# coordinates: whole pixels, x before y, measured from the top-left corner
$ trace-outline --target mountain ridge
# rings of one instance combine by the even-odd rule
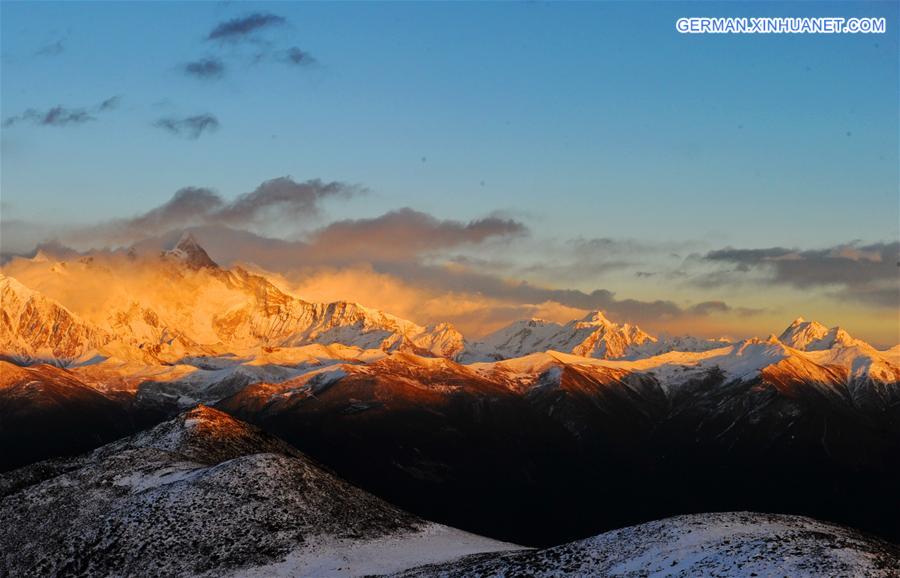
[[[473,553],[509,550],[518,547],[422,520],[338,478],[288,444],[213,408],[199,406],[159,425],[74,458],[39,463],[0,476],[0,514],[6,523],[0,526],[0,573],[15,575],[87,574],[96,575],[244,575],[255,570],[265,575],[281,565],[292,575],[340,576],[369,574],[374,570],[387,573],[434,561],[442,561]],[[387,547],[393,556],[378,556]]]

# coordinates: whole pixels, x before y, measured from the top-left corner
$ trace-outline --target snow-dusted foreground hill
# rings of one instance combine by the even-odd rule
[[[604,533],[594,537],[546,549],[514,551],[506,553],[470,556],[451,563],[430,565],[398,573],[404,578],[489,576],[498,578],[517,576],[546,577],[572,576],[639,577],[768,577],[781,576],[818,578],[828,576],[887,578],[900,576],[900,547],[859,533],[850,529],[798,516],[736,512],[679,516]]]
[[[609,532],[559,546],[534,551],[420,519],[335,477],[284,442],[216,410],[200,406],[153,428],[72,459],[45,461],[0,476],[0,576],[84,575],[97,576],[342,576],[387,575],[410,577],[437,576],[844,576],[893,577],[900,573],[900,548],[849,529],[803,517],[746,513],[719,513],[675,517]]]
[[[108,445],[74,459],[41,462],[0,476],[0,576],[104,575],[241,575],[346,576],[393,572],[421,564],[445,561],[469,554],[514,549],[514,546],[421,520],[331,475],[288,445],[218,411],[201,406],[147,431]]]

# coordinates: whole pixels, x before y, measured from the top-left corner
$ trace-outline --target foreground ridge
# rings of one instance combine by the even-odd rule
[[[256,571],[265,576],[283,572],[292,575],[341,576],[393,571],[430,561],[445,560],[476,552],[504,550],[517,547],[421,520],[333,476],[287,444],[217,410],[200,406],[153,428],[73,459],[48,461],[0,475],[0,575],[33,576],[78,574],[99,575],[218,575]]]
[[[609,532],[590,538],[546,549],[471,556],[451,563],[426,566],[395,574],[406,578],[488,576],[500,577],[527,576],[550,578],[560,576],[666,576],[687,578],[698,576],[727,576],[731,577],[780,576],[818,578],[822,576],[865,576],[870,578],[893,577],[900,573],[900,547],[846,528],[800,516],[732,512],[678,516]]]

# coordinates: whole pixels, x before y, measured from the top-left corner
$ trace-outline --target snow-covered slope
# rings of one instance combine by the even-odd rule
[[[603,359],[633,359],[647,357],[671,351],[703,351],[728,344],[715,340],[705,340],[688,337],[657,339],[631,324],[617,324],[607,319],[601,311],[594,311],[583,318],[563,324],[537,319],[518,321],[489,335],[479,342],[475,343],[463,353],[461,359],[468,361],[488,361],[494,359],[508,359],[550,350],[558,351],[575,355]]]
[[[684,578],[726,576],[736,578],[788,576],[796,578],[818,578],[824,576],[855,576],[873,578],[890,578],[900,575],[900,547],[862,534],[851,529],[799,516],[734,512],[701,514],[669,518],[609,532],[591,538],[546,549],[473,556],[449,563],[422,567],[396,574],[407,578],[488,576],[497,577],[530,576],[535,578],[567,576],[650,577],[679,577]]]
[[[579,320],[574,320],[564,325],[537,319],[516,322],[486,337],[476,348],[485,354],[503,358],[512,358],[540,351],[555,350],[582,356],[609,359],[625,357],[635,347],[653,340],[653,338],[635,326],[627,324],[619,325],[610,321],[598,310]]]
[[[445,561],[467,554],[517,549],[510,545],[421,520],[333,476],[283,442],[215,410],[201,406],[147,431],[108,445],[77,458],[45,462],[0,476],[0,574],[20,576],[73,575],[280,575],[351,576],[399,570],[424,563]]]
[[[856,345],[867,345],[863,342],[852,338],[846,331],[839,327],[828,328],[817,321],[807,321],[798,316],[791,324],[779,337],[780,341],[795,349],[806,351],[814,351],[832,349],[836,347],[848,347]]]
[[[22,285],[16,279],[0,274],[0,355],[27,363],[36,362],[58,362],[64,364],[90,359],[112,338],[108,333],[81,318],[58,303]]]

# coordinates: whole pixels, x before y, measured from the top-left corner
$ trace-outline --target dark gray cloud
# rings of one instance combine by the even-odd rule
[[[375,218],[338,221],[320,229],[310,236],[309,242],[328,261],[346,263],[355,261],[386,262],[405,262],[433,252],[469,244],[478,244],[492,238],[517,236],[525,234],[527,230],[523,224],[514,220],[495,217],[487,217],[466,222],[438,219],[430,215],[407,208],[389,212]]]
[[[113,96],[92,107],[84,107],[72,108],[58,105],[46,110],[28,109],[18,115],[7,117],[3,122],[2,126],[7,127],[22,123],[28,123],[39,126],[50,126],[57,127],[82,124],[91,121],[97,120],[96,114],[110,111],[118,105],[121,97]]]
[[[197,139],[205,132],[215,131],[219,128],[220,124],[217,118],[213,114],[206,113],[181,118],[173,117],[165,117],[158,120],[153,125],[165,130],[174,135],[192,139]]]
[[[338,182],[323,182],[317,179],[298,183],[289,177],[280,177],[263,182],[253,191],[240,195],[229,202],[210,189],[195,187],[183,188],[176,192],[171,199],[159,206],[132,218],[120,219],[75,232],[70,236],[78,241],[98,239],[107,242],[133,242],[142,238],[159,235],[171,230],[191,227],[220,225],[235,227],[244,227],[276,220],[295,220],[319,215],[321,202],[329,198],[347,198],[362,193],[362,188]]]
[[[316,62],[315,58],[308,53],[295,46],[283,51],[278,54],[278,59],[283,62],[296,66],[307,66],[315,64]]]
[[[226,21],[219,24],[209,33],[207,40],[230,41],[239,41],[262,29],[283,24],[286,20],[280,16],[269,13],[254,13],[247,16]]]
[[[224,206],[213,215],[213,220],[233,225],[239,225],[254,222],[259,219],[268,217],[267,212],[271,209],[276,209],[280,218],[290,218],[303,215],[318,215],[320,202],[327,198],[348,198],[361,193],[363,189],[340,182],[326,182],[316,179],[298,183],[288,177],[281,177],[265,181],[253,191],[240,195],[233,201]]]
[[[186,75],[193,76],[202,79],[218,79],[225,75],[225,66],[223,62],[217,58],[205,58],[195,61],[189,62],[184,65],[183,70]]]
[[[828,294],[836,298],[857,300],[879,306],[900,307],[900,268],[897,263],[900,256],[900,242],[864,244],[852,242],[823,249],[803,250],[776,247],[757,249],[743,249],[727,248],[707,253],[702,259],[707,262],[726,264],[731,268],[718,270],[695,279],[696,284],[706,286],[726,285],[732,283],[746,283],[750,274],[761,274],[765,282],[779,284],[801,289],[828,288]]]
[[[185,226],[204,222],[208,216],[220,210],[226,204],[220,196],[209,189],[193,187],[187,187],[177,191],[169,201],[147,212],[129,219],[118,221],[117,226],[138,231],[142,234],[150,234],[174,227]]]

